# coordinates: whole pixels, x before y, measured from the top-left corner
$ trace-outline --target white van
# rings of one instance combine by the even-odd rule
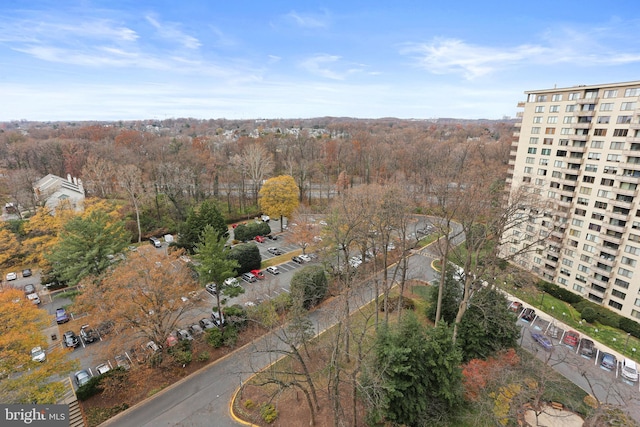
[[[42,302],[41,301],[37,293],[31,293],[27,295],[28,300],[32,302],[33,304],[38,305]]]
[[[637,367],[635,362],[629,359],[625,358],[623,361],[621,371],[621,376],[625,379],[629,381],[634,382],[638,381],[638,372]]]

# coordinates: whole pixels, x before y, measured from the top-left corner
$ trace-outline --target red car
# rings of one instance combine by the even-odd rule
[[[263,272],[259,270],[251,270],[251,272],[256,278],[260,280],[265,279],[265,276]]]
[[[259,243],[263,243],[265,240],[263,236],[256,236],[255,239],[255,241]]]
[[[572,330],[566,332],[564,337],[563,338],[563,343],[567,345],[572,347],[576,347],[578,344],[580,336],[578,332]]]

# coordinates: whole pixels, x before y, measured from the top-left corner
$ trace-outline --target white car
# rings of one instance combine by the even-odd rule
[[[37,346],[39,347],[34,347],[31,351],[32,360],[36,362],[44,362],[46,359],[46,354],[42,347],[41,347]]]
[[[240,286],[240,284],[237,278],[233,277],[226,279],[224,282],[225,285],[230,286],[236,287]]]
[[[262,214],[261,219],[264,222],[268,222],[270,221],[270,217],[267,215],[263,215]]]
[[[266,268],[266,271],[270,273],[271,274],[276,275],[280,273],[280,272],[277,266],[270,266]]]
[[[17,278],[17,273],[15,272],[9,272],[11,273],[7,273],[6,278],[7,282],[8,281],[16,280]]]
[[[96,367],[96,371],[97,371],[99,375],[105,374],[107,372],[111,370],[111,368],[108,363],[104,363],[102,364],[101,364]]]
[[[305,254],[301,254],[300,256],[299,254],[299,259],[300,258],[305,262],[309,262],[311,261],[311,257],[310,256]]]
[[[637,382],[639,376],[636,364],[635,362],[629,359],[625,358],[623,361],[621,370],[620,372],[622,377],[627,380],[633,382]]]

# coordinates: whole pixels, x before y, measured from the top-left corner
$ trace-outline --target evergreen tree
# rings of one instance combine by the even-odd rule
[[[464,362],[474,359],[485,359],[504,349],[516,347],[520,331],[516,324],[516,319],[513,313],[509,311],[506,297],[496,289],[483,287],[472,296],[471,302],[462,319],[458,334],[458,343],[463,353]]]
[[[446,269],[446,275],[444,289],[442,299],[442,307],[441,320],[449,324],[453,324],[457,314],[459,305],[462,299],[463,284],[455,277],[455,269],[450,267]],[[426,310],[426,315],[430,320],[435,321],[438,295],[438,286],[432,286],[429,291],[429,300],[430,304]],[[437,282],[441,281],[438,277]]]
[[[180,226],[180,233],[177,246],[183,248],[189,252],[193,253],[197,244],[200,242],[200,238],[204,230],[207,225],[211,226],[218,235],[226,240],[229,234],[227,225],[221,213],[213,201],[204,201],[198,209],[190,209],[188,213],[186,221]]]
[[[378,331],[373,351],[373,357],[364,370],[362,389],[369,404],[368,418],[371,423],[391,422],[396,425],[419,426],[433,425],[434,421],[446,418],[462,400],[461,395],[462,376],[460,366],[461,354],[453,342],[451,328],[442,323],[436,328],[428,330],[420,324],[414,314],[410,312],[403,317],[398,325],[382,325]]]

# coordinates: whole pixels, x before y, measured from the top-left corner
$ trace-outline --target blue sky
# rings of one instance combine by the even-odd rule
[[[325,116],[423,118],[451,117],[498,119],[515,115],[526,90],[640,80],[640,2],[630,1],[463,1],[292,1],[200,0],[164,1],[16,0],[0,4],[0,120],[100,120],[159,119],[184,117],[242,119],[265,118],[303,118]]]

